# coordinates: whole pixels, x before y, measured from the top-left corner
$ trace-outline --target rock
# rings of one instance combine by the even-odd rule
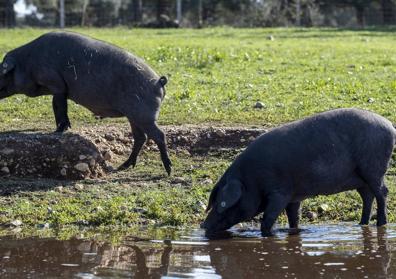
[[[92,168],[93,167],[97,164],[96,163],[95,159],[91,158],[93,159],[90,159],[89,164]]]
[[[147,214],[148,212],[146,209],[138,207],[134,208],[133,208],[129,211],[142,214]]]
[[[261,109],[265,108],[265,104],[259,101],[257,101],[254,106],[255,109]]]
[[[89,165],[86,163],[81,162],[77,164],[73,167],[77,170],[84,173],[89,171]]]
[[[62,168],[60,172],[60,173],[62,176],[66,176],[67,175],[67,171],[66,168]]]
[[[103,208],[100,206],[98,206],[92,210],[92,213],[94,213],[98,212],[103,211]]]
[[[109,161],[113,158],[112,157],[111,151],[106,151],[103,156],[103,157],[105,161]]]
[[[131,144],[131,140],[128,138],[122,137],[124,138],[120,138],[120,141],[124,144],[126,145]]]
[[[115,154],[120,155],[122,155],[124,153],[123,148],[124,147],[118,146],[114,147],[112,150]]]
[[[74,187],[75,189],[80,191],[84,189],[84,185],[79,183],[75,184]]]
[[[58,186],[54,188],[56,192],[63,192],[63,186]]]
[[[218,130],[215,132],[218,137],[224,137],[226,135],[224,131],[220,130]]]
[[[24,223],[22,221],[17,219],[17,220],[12,221],[11,220],[10,225],[14,227],[18,227],[22,225]]]
[[[114,172],[116,169],[114,167],[110,165],[106,165],[105,168],[107,172]]]
[[[318,212],[321,213],[325,212],[329,210],[329,206],[326,204],[321,204],[318,208]]]
[[[49,229],[50,228],[50,224],[49,223],[45,223],[43,224],[39,224],[38,227],[42,229]]]
[[[9,148],[5,148],[1,150],[0,153],[5,155],[9,155],[13,153],[14,151],[14,149]]]
[[[198,200],[197,205],[202,211],[205,211],[207,207],[205,203],[201,201],[199,201]]]
[[[201,182],[203,183],[201,184],[213,184],[213,180],[209,178],[207,178]]]
[[[186,183],[186,180],[182,177],[176,177],[172,180],[172,184],[182,184]]]
[[[109,141],[112,141],[116,138],[111,134],[105,134],[105,139]]]
[[[76,223],[78,224],[76,225],[87,226],[89,225],[89,222],[86,220],[82,219],[83,220],[78,220]]]
[[[79,158],[81,161],[87,158],[87,156],[85,155],[80,155]]]
[[[309,212],[306,212],[305,217],[309,219],[311,221],[312,221],[316,220],[318,216],[317,213],[311,211],[307,211]]]
[[[5,174],[9,174],[10,172],[9,168],[5,166],[6,167],[2,167],[1,170],[1,172]]]

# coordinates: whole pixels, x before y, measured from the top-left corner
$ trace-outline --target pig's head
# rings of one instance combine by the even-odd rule
[[[248,190],[240,180],[235,178],[231,178],[229,179],[221,179],[213,189],[210,195],[207,211],[209,211],[208,215],[204,222],[201,224],[201,228],[206,230],[207,235],[209,235],[226,230],[238,223],[252,218],[257,214],[260,204],[260,197],[259,195]]]
[[[15,61],[11,58],[5,58],[3,62],[0,65],[0,99],[1,99],[5,98],[13,94],[11,90],[12,87],[13,89],[13,83],[14,77],[13,79],[13,74],[15,67]]]

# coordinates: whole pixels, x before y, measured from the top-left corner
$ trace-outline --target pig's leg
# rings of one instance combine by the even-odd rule
[[[130,156],[118,169],[118,170],[122,170],[126,169],[130,166],[135,167],[137,159],[138,156],[141,150],[141,149],[146,141],[147,137],[145,133],[139,128],[131,122],[130,122],[132,130],[132,133],[134,141],[132,152]]]
[[[56,125],[56,132],[62,132],[66,131],[70,127],[71,127],[69,119],[67,113],[67,89],[66,85],[61,77],[55,71],[48,69],[48,70],[40,74],[36,77],[39,85],[42,87],[47,88],[53,94],[53,98],[52,103],[55,117]]]
[[[151,123],[153,124],[139,125],[139,126],[147,135],[148,137],[154,141],[157,145],[159,149],[164,167],[168,174],[169,176],[171,173],[171,167],[172,165],[168,155],[166,144],[165,134],[160,130],[156,124],[157,123]]]
[[[289,203],[286,208],[286,212],[289,224],[289,227],[292,229],[296,229],[298,228],[299,220],[300,206],[300,202],[292,202],[294,203]]]
[[[388,191],[388,190],[383,180],[383,176],[379,178],[375,178],[367,179],[367,183],[369,186],[375,197],[377,204],[377,226],[382,226],[386,224],[387,223],[386,212],[386,199]]]
[[[61,132],[61,133],[65,131],[69,128],[71,127],[69,119],[67,113],[67,99],[66,94],[56,93],[54,93],[52,104],[53,104],[53,110],[55,115],[56,125],[56,132]]]
[[[271,230],[276,220],[282,211],[286,208],[288,204],[290,199],[286,196],[278,193],[274,193],[268,196],[268,202],[266,207],[264,211],[264,215],[262,220],[261,223],[261,232],[263,236],[272,236],[272,234]]]
[[[380,189],[377,190],[379,191],[374,192],[377,204],[377,226],[382,226],[386,224],[387,223],[386,210],[386,200],[388,192],[388,189],[383,181]]]
[[[362,187],[357,189],[357,190],[360,195],[362,199],[363,205],[361,220],[359,224],[362,225],[368,225],[369,223],[372,207],[372,206],[374,199],[374,195],[370,189],[366,186],[367,187]]]

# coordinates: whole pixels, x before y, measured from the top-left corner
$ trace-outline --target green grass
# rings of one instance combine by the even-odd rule
[[[220,28],[196,30],[153,30],[120,28],[118,29],[76,29],[74,30],[112,43],[128,50],[145,59],[158,73],[167,75],[170,80],[159,120],[161,124],[205,123],[215,122],[230,124],[275,125],[299,118],[317,112],[339,107],[358,107],[373,110],[396,122],[396,37],[394,29],[364,30],[359,31],[328,29],[242,29]],[[47,123],[53,118],[50,100],[46,97],[31,99],[19,96],[1,101],[0,124],[4,127],[14,127],[26,122]],[[22,29],[4,30],[0,31],[0,55],[49,31],[40,29]],[[73,123],[84,123],[94,121],[89,111],[71,103],[70,113]],[[265,109],[259,110],[252,108],[257,100],[265,103]],[[274,40],[268,40],[267,35],[272,35]]]
[[[46,223],[57,229],[67,226],[91,226],[104,230],[108,228],[127,229],[136,226],[197,226],[204,218],[207,199],[214,182],[218,180],[236,154],[229,154],[205,156],[189,156],[172,152],[171,156],[175,164],[174,173],[171,177],[165,175],[156,153],[145,151],[141,156],[141,160],[135,169],[109,175],[105,180],[89,180],[76,182],[24,179],[11,180],[7,179],[0,179],[1,187],[7,187],[12,193],[6,196],[0,196],[0,224],[6,225],[15,220],[21,220],[25,229],[39,228]],[[313,222],[337,222],[344,221],[359,222],[362,205],[360,198],[356,192],[346,192],[330,196],[320,196],[305,200],[302,207],[303,224],[313,221],[306,218],[306,211],[317,213],[318,217]],[[389,174],[386,178],[390,189],[388,204],[388,216],[390,222],[396,222],[396,189],[393,176]],[[281,224],[286,225],[286,216],[282,215],[279,220]],[[392,160],[390,174],[395,172],[396,164]],[[328,209],[322,210],[324,203]]]
[[[152,30],[119,28],[115,29],[77,29],[73,30],[110,42],[128,50],[145,59],[158,73],[167,75],[170,81],[159,119],[160,124],[178,124],[274,126],[317,112],[340,107],[358,107],[372,110],[396,122],[396,29],[347,30],[325,29],[243,29],[221,28],[194,30]],[[205,215],[203,207],[213,183],[202,182],[210,178],[214,183],[232,160],[235,155],[199,157],[172,153],[175,170],[173,177],[165,177],[156,152],[149,152],[141,156],[141,161],[136,169],[125,172],[123,176],[111,176],[101,183],[89,181],[82,182],[84,191],[74,190],[74,183],[39,181],[2,181],[3,185],[21,185],[22,189],[11,195],[0,197],[0,223],[6,224],[15,219],[21,219],[25,225],[32,227],[47,222],[55,226],[70,224],[88,224],[96,226],[126,226],[140,224],[175,225],[196,225]],[[54,129],[50,97],[30,98],[18,95],[13,97],[0,101],[0,129],[4,131],[13,129],[28,128]],[[343,193],[334,196],[311,199],[305,202],[303,211],[315,211],[323,204],[328,204],[329,210],[318,217],[320,221],[357,221],[360,215],[361,201],[355,193]],[[12,49],[35,38],[49,30],[37,29],[0,30],[0,56]],[[73,127],[96,122],[88,110],[70,102],[69,111]],[[389,221],[396,222],[396,213],[394,163],[387,179],[390,189],[389,202]],[[265,104],[264,109],[255,109],[254,105],[258,100]],[[182,177],[185,183],[174,183],[174,177]],[[126,119],[110,119],[104,123],[115,123]],[[62,192],[52,190],[61,184],[65,186]],[[268,40],[270,34],[275,40]],[[31,191],[30,186],[38,189]]]

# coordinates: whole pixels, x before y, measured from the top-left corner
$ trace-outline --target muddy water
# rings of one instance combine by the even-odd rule
[[[119,244],[112,244],[102,241],[79,239],[62,240],[37,238],[17,239],[13,237],[1,237],[0,242],[0,278],[189,278],[193,277],[198,278],[396,278],[396,225],[390,225],[386,228],[364,227],[343,224],[339,225],[323,225],[307,226],[299,235],[289,235],[287,230],[277,230],[274,238],[261,238],[258,230],[232,231],[231,238],[219,240],[207,240],[201,230],[177,231],[169,240],[145,239],[128,236]]]

